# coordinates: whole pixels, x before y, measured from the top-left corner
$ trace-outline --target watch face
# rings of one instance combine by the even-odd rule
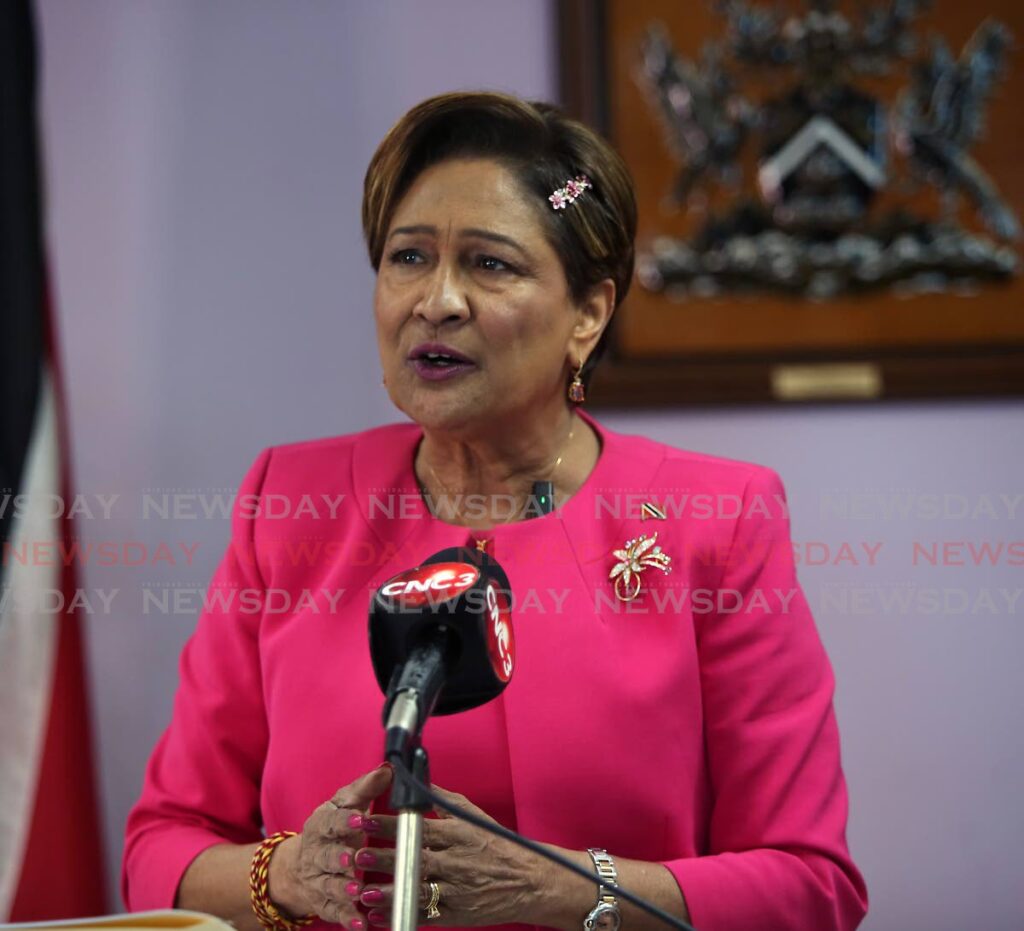
[[[621,920],[620,912],[616,906],[601,902],[588,916],[587,925],[590,931],[618,931]]]

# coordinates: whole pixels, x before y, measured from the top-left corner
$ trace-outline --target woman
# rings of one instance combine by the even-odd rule
[[[412,108],[385,137],[367,170],[362,219],[376,280],[375,311],[383,377],[392,401],[412,422],[264,451],[246,475],[233,513],[232,541],[214,580],[215,595],[183,653],[173,720],[151,758],[141,798],[128,820],[122,888],[130,908],[177,906],[211,911],[245,927],[272,926],[310,915],[357,931],[390,921],[393,820],[384,807],[392,774],[381,762],[380,694],[371,671],[366,634],[367,595],[384,581],[448,545],[477,546],[494,556],[509,576],[515,601],[516,673],[502,697],[474,711],[427,722],[433,783],[457,803],[549,845],[591,869],[616,870],[619,883],[702,929],[852,929],[866,912],[866,889],[844,842],[847,801],[832,703],[833,675],[795,577],[781,482],[768,468],[679,450],[603,428],[579,407],[613,313],[631,285],[636,212],[629,172],[606,143],[550,106],[484,93],[442,95]],[[456,819],[441,816],[424,826],[424,923],[449,927],[518,924],[578,929],[597,906],[597,887]],[[630,930],[658,926],[649,916],[622,902],[607,902]],[[555,509],[537,515],[536,481],[552,482]],[[267,495],[290,503],[281,519],[258,507]]]

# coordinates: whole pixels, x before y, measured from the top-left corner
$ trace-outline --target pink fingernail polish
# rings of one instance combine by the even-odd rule
[[[362,888],[360,883],[354,881],[349,883],[344,887],[346,894],[353,898],[358,897]]]
[[[339,860],[341,866],[346,869],[352,866],[353,861],[352,856],[349,852],[345,852],[340,855]]]
[[[360,897],[360,901],[365,905],[370,906],[380,904],[384,898],[382,890],[378,889],[366,889]]]
[[[367,867],[371,867],[377,865],[377,858],[373,853],[364,850],[357,853],[355,860],[356,866]]]
[[[356,813],[349,816],[347,823],[349,828],[357,830],[362,829],[364,817],[357,813]]]
[[[368,913],[367,917],[370,922],[374,924],[388,924],[388,915],[382,910],[373,910]]]
[[[360,919],[354,919],[349,925],[350,931],[364,931],[365,927],[365,923]]]
[[[375,819],[369,818],[362,819],[362,829],[366,832],[374,832],[379,831],[381,827],[380,822]]]

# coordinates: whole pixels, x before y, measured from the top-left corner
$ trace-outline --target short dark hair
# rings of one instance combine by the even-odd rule
[[[572,299],[579,304],[596,284],[607,277],[615,282],[617,308],[628,292],[633,278],[637,213],[635,192],[630,172],[617,152],[600,135],[547,102],[527,101],[508,94],[492,92],[457,92],[434,96],[413,107],[388,131],[372,158],[366,172],[362,208],[363,229],[372,267],[379,272],[385,240],[397,205],[419,174],[429,167],[449,159],[481,157],[497,160],[515,176],[524,190],[535,194],[548,241],[561,260]],[[552,210],[548,196],[578,174],[586,175],[594,185],[564,210]],[[584,367],[583,378],[586,383],[607,345],[608,326]]]

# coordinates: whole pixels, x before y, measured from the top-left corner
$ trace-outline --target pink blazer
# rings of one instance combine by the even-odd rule
[[[867,910],[867,889],[846,845],[847,797],[833,706],[834,676],[796,578],[782,483],[769,468],[686,451],[605,429],[588,417],[602,439],[600,460],[582,488],[557,512],[480,534],[434,519],[420,498],[412,465],[421,430],[404,422],[352,435],[268,448],[243,478],[232,517],[232,538],[180,663],[180,681],[170,725],[152,753],[140,799],[128,818],[121,889],[130,910],[170,906],[187,864],[212,843],[257,841],[262,831],[299,830],[313,808],[382,759],[381,696],[372,674],[367,643],[368,595],[384,580],[446,546],[471,544],[482,535],[511,580],[517,666],[499,703],[427,724],[434,782],[459,792],[527,836],[571,848],[603,847],[613,854],[663,863],[676,877],[699,931],[855,929]],[[629,603],[616,599],[608,574],[626,541],[655,531],[673,571],[645,570],[641,595]],[[667,519],[642,518],[644,501],[660,506]]]

